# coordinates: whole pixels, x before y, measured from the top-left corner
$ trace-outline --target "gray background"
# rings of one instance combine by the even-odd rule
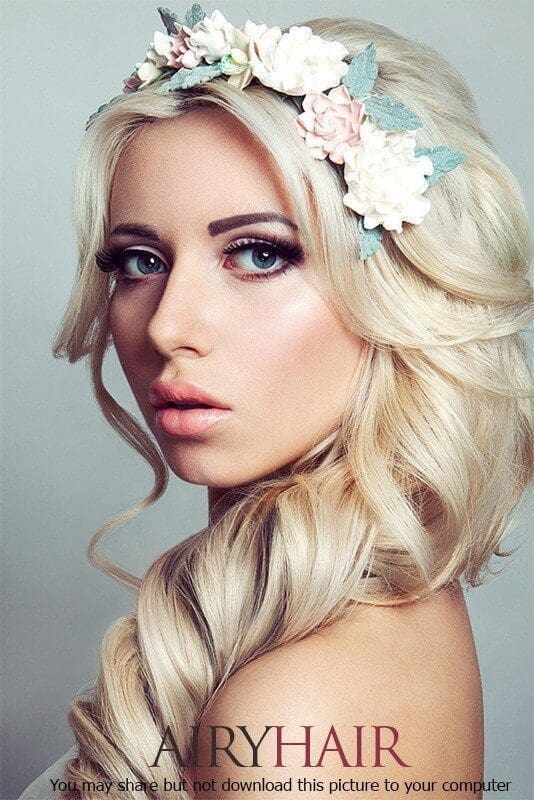
[[[14,800],[28,783],[73,743],[65,718],[71,696],[97,674],[102,634],[115,618],[132,610],[135,596],[91,566],[84,555],[91,535],[114,513],[146,495],[152,485],[151,472],[106,424],[92,398],[87,367],[54,360],[50,353],[52,339],[67,300],[76,263],[76,247],[70,215],[70,197],[74,157],[89,113],[122,90],[122,80],[142,58],[155,29],[163,30],[154,2],[110,1],[2,2],[2,294],[3,298],[2,395],[3,472],[2,479],[2,601],[3,623],[2,660],[3,781],[0,800]],[[532,209],[532,59],[533,5],[529,2],[455,2],[439,0],[353,2],[348,0],[223,1],[204,5],[208,12],[217,7],[236,25],[248,18],[282,26],[320,15],[364,16],[437,48],[464,75],[478,103],[481,118],[498,151],[516,175]],[[486,777],[513,781],[512,793],[498,795],[519,800],[534,797],[529,754],[532,750],[532,546],[525,523],[509,540],[509,545],[524,543],[500,577],[467,594],[485,691]],[[116,532],[103,552],[140,576],[157,555],[207,522],[206,489],[179,482],[171,473],[171,485],[162,502]],[[138,413],[113,351],[106,358],[104,375],[110,391],[133,413]],[[162,3],[182,13],[188,3]]]

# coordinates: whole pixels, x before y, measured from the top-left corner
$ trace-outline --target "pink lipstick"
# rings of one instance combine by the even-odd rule
[[[161,430],[168,435],[187,436],[195,435],[208,429],[231,413],[231,409],[202,389],[186,381],[166,382],[159,380],[152,385],[150,393],[150,402],[156,410],[156,421]]]

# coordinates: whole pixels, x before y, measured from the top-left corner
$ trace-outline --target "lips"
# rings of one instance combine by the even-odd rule
[[[172,408],[204,408],[229,409],[229,406],[194,384],[184,381],[167,382],[160,380],[156,380],[152,385],[150,391],[150,401],[155,409]]]
[[[167,406],[156,410],[156,422],[162,432],[170,436],[197,437],[232,415],[232,411],[227,408],[205,407],[191,407],[180,409],[173,406]]]

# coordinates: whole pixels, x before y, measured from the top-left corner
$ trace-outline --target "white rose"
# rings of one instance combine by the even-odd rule
[[[144,60],[137,69],[137,77],[144,83],[138,88],[140,88],[158,79],[162,72],[152,60]]]
[[[267,27],[265,24],[257,25],[248,19],[243,26],[238,32],[242,37],[239,41],[239,48],[232,48],[229,56],[222,57],[230,60],[229,64],[222,67],[222,73],[228,75],[228,82],[239,89],[244,89],[251,81],[253,77],[252,70],[249,60],[250,54],[253,47],[254,40],[267,31]]]
[[[154,32],[154,41],[150,44],[146,54],[145,61],[148,60],[159,69],[161,69],[167,65],[168,59],[172,49],[172,41],[171,37],[158,31]]]
[[[248,38],[244,33],[228,22],[220,11],[213,10],[211,17],[207,16],[201,21],[195,24],[189,35],[189,46],[197,57],[201,57],[210,64],[220,60],[226,55],[230,54],[232,50],[238,50],[246,52],[248,48]]]
[[[172,37],[157,31],[154,34],[154,40],[151,46],[152,60],[156,60],[153,55],[156,54],[164,63],[160,65],[165,67],[172,50]]]
[[[367,118],[360,126],[360,141],[355,147],[348,147],[345,153],[344,177],[349,190],[342,200],[345,204],[364,217],[363,223],[365,228],[371,229],[381,225],[386,229],[402,233],[402,221],[414,224],[420,224],[431,207],[430,201],[422,195],[428,187],[425,176],[433,173],[433,164],[428,156],[415,157],[416,138],[411,131],[384,131]]]
[[[253,75],[264,85],[289,95],[302,95],[321,92],[338,85],[349,69],[349,65],[341,59],[348,55],[348,50],[340,42],[329,42],[314,34],[309,26],[291,26],[288,32],[283,34],[277,25],[251,40],[250,61]]]

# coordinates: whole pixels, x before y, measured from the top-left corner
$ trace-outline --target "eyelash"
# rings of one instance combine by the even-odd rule
[[[244,238],[231,243],[221,251],[227,255],[239,252],[257,249],[263,245],[272,250],[276,256],[284,258],[285,264],[270,272],[247,273],[238,267],[232,267],[232,271],[236,270],[242,272],[240,279],[245,281],[256,280],[267,280],[283,273],[302,262],[305,254],[299,244],[276,237],[268,238]],[[156,254],[141,248],[126,248],[116,245],[112,245],[108,248],[104,247],[95,254],[95,260],[99,268],[105,272],[117,272],[117,281],[128,286],[145,282],[151,279],[151,274],[143,278],[135,278],[128,275],[124,267],[123,261],[132,254],[147,253],[159,258]]]

